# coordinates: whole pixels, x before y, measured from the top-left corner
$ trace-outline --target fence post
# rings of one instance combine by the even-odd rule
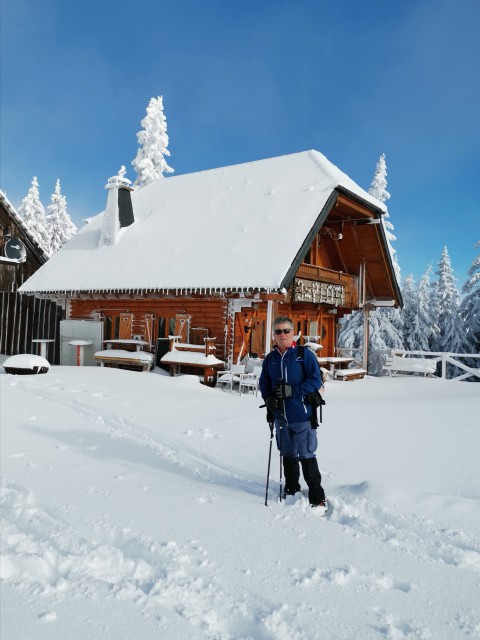
[[[447,360],[446,359],[448,354],[444,353],[442,353],[442,379],[446,379]]]

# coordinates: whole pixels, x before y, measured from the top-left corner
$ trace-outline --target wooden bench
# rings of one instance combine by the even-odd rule
[[[437,366],[437,360],[432,358],[425,358],[403,357],[395,355],[387,359],[386,363],[382,366],[384,371],[385,369],[391,378],[392,372],[405,373],[422,373],[425,377],[428,375],[435,375]]]
[[[365,369],[353,368],[348,369],[337,369],[335,372],[335,378],[340,379],[344,381],[358,379],[363,379],[367,372]]]

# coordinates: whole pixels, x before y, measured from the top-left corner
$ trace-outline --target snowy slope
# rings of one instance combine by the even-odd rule
[[[53,367],[47,375],[27,377],[0,375],[2,504],[2,637],[11,640],[159,639],[286,640],[405,638],[460,639],[480,637],[480,499],[478,472],[480,394],[478,384],[400,377],[328,383],[318,458],[331,508],[325,519],[317,518],[304,499],[289,507],[278,503],[278,454],[273,457],[269,508],[263,506],[269,435],[260,399],[207,388],[190,376],[172,378],[156,373],[145,374],[98,368]]]
[[[302,244],[334,189],[340,185],[382,210],[386,208],[357,185],[319,152],[313,150],[300,153],[159,180],[132,194],[135,224],[120,231],[116,245],[98,247],[104,214],[91,218],[88,224],[21,287],[21,291],[57,291],[192,288],[278,288]],[[271,250],[271,244],[279,229],[288,229],[288,233],[283,233],[279,251]]]

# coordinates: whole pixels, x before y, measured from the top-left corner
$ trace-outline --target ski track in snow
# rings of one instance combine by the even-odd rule
[[[57,505],[41,504],[32,492],[9,481],[4,476],[1,489],[3,546],[1,560],[1,576],[5,580],[37,596],[75,592],[92,598],[101,591],[107,598],[126,599],[134,601],[145,615],[178,615],[199,629],[208,640],[315,640],[315,630],[310,633],[303,628],[296,612],[286,605],[262,600],[254,595],[233,594],[219,583],[215,566],[197,540],[181,545],[173,541],[157,541],[129,528],[108,526],[103,522],[70,523]],[[438,529],[429,521],[413,513],[409,516],[397,515],[368,499],[368,483],[336,488],[329,498],[329,510],[325,517],[325,526],[336,526],[353,537],[367,536],[399,553],[408,554],[424,562],[435,562],[480,573],[480,548],[474,536],[460,530]],[[103,409],[87,405],[88,399],[82,395],[81,401],[58,392],[82,392],[57,386],[48,390],[41,388],[42,398],[64,405],[102,429],[110,439],[126,439],[161,459],[168,470],[209,484],[209,495],[195,498],[202,504],[213,503],[217,498],[211,487],[223,486],[262,495],[263,487],[260,480],[243,476],[219,465],[213,454],[210,458],[183,444],[181,455],[164,434],[147,435],[133,420],[127,420]],[[308,589],[315,585],[331,583],[343,588],[358,587],[372,591],[398,590],[407,594],[416,586],[387,574],[377,575],[361,573],[349,565],[334,567],[310,567],[290,569],[291,586]],[[413,638],[432,639],[429,630],[413,620],[398,617],[385,610],[377,610],[374,635],[392,640]],[[303,536],[301,524],[303,519],[316,517],[303,497],[287,507],[271,500],[273,518],[279,520],[295,520],[298,537]],[[476,637],[480,631],[474,620],[458,617],[458,627],[468,636]],[[219,437],[206,427],[195,432],[188,429],[183,436],[193,435],[207,441],[214,440]],[[39,396],[35,388],[16,383],[17,390]],[[42,622],[55,621],[56,612],[47,612],[41,618]],[[98,443],[85,445],[90,451],[98,451],[102,445]],[[95,487],[88,487],[87,491],[95,495],[105,494]],[[101,394],[91,393],[93,397],[101,399]],[[11,457],[22,457],[24,453],[16,453]]]
[[[480,545],[475,537],[459,530],[435,529],[429,521],[413,513],[409,518],[393,514],[384,508],[371,502],[366,498],[358,498],[354,494],[344,490],[343,494],[339,494],[329,497],[329,511],[326,516],[331,521],[338,523],[355,536],[366,535],[388,545],[402,553],[406,552],[424,561],[433,561],[451,565],[470,570],[480,572]]]
[[[239,594],[230,595],[223,590],[215,576],[215,565],[209,560],[207,552],[194,539],[186,545],[180,545],[173,541],[158,542],[127,528],[115,528],[96,521],[84,526],[81,534],[56,514],[40,506],[31,492],[12,483],[5,482],[1,492],[2,508],[3,553],[1,559],[1,572],[3,579],[23,588],[32,594],[40,596],[74,593],[93,598],[100,591],[108,598],[133,600],[145,615],[160,611],[165,615],[173,612],[201,630],[206,638],[217,640],[248,638],[290,640],[303,640],[307,638],[296,623],[295,616],[287,606],[262,603]],[[55,611],[47,615],[49,620],[55,620]]]
[[[172,446],[160,443],[159,437],[168,442],[168,437],[158,432],[155,438],[144,433],[141,427],[136,426],[134,422],[125,419],[102,408],[87,406],[85,396],[80,400],[66,398],[57,391],[66,391],[78,393],[83,390],[65,389],[58,386],[50,388],[57,393],[42,388],[42,399],[49,399],[58,404],[62,404],[98,427],[103,427],[111,439],[120,438],[128,440],[150,451],[156,456],[162,458],[165,463],[169,464],[172,471],[180,470],[183,476],[187,475],[196,480],[203,480],[208,483],[227,484],[231,486],[233,482],[225,482],[229,479],[236,481],[239,488],[245,491],[245,478],[233,473],[227,468],[223,468],[215,461],[211,459],[205,462],[205,453],[199,455],[197,450],[182,443],[182,450],[190,453],[182,460],[179,453]],[[26,385],[16,382],[16,388],[26,393],[39,394],[36,390]],[[201,439],[213,439],[218,436],[205,427],[200,432]],[[93,451],[100,449],[102,445],[98,444],[87,448]],[[103,396],[97,392],[90,395],[96,397]],[[261,485],[257,489],[261,494]],[[91,433],[92,439],[96,434]]]

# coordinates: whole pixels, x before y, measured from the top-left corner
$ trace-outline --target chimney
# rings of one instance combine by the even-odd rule
[[[131,185],[131,181],[124,177],[126,172],[125,166],[122,166],[117,175],[110,178],[105,186],[108,190],[107,203],[105,210],[104,215],[99,246],[111,246],[115,244],[117,240],[120,228],[130,226],[134,221],[134,217],[130,191],[134,191]]]

